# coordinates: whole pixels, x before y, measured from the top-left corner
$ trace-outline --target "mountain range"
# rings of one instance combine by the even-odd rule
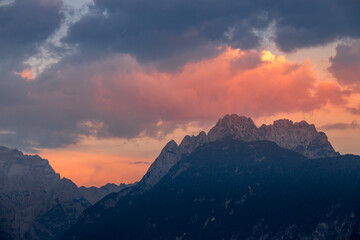
[[[101,199],[96,195],[101,189],[72,187],[72,198],[63,199],[67,191],[60,192],[54,187],[56,199],[62,203],[62,220],[57,220],[60,215],[59,211],[50,211],[45,221],[48,225],[48,229],[56,229],[58,222],[62,222],[61,229],[51,236],[31,230],[28,238],[24,235],[13,239],[35,239],[36,233],[44,239],[54,239],[70,226],[61,239],[356,239],[360,238],[359,211],[357,204],[360,199],[359,181],[360,157],[352,155],[341,155],[333,149],[325,134],[316,130],[315,126],[304,121],[297,123],[285,119],[276,121],[271,125],[256,126],[250,118],[233,114],[222,117],[208,133],[201,132],[196,136],[185,136],[179,145],[174,141],[168,142],[140,181],[133,185],[112,189],[107,185],[112,193]],[[66,182],[69,188],[71,181],[58,178],[55,182]],[[32,159],[39,156],[25,156]],[[103,196],[110,192],[103,191]],[[3,227],[2,231],[10,233]],[[69,219],[66,225],[64,219]],[[12,229],[11,233],[18,232]]]
[[[192,153],[184,157],[170,169],[168,173],[152,188],[141,193],[123,195],[110,207],[103,204],[113,199],[113,194],[83,212],[85,213],[74,226],[69,229],[61,239],[155,239],[274,239],[359,239],[360,221],[360,157],[350,155],[327,158],[310,159],[298,153],[280,147],[273,142],[262,140],[247,142],[231,138],[225,138],[200,146]]]
[[[84,210],[105,196],[112,192],[119,191],[127,186],[124,184],[117,185],[113,184],[108,184],[100,188],[92,187],[88,188],[82,187],[78,188],[70,179],[62,178],[53,170],[48,161],[37,156],[25,155],[21,152],[15,149],[11,149],[4,147],[0,147],[0,223],[0,239],[55,239],[74,223]]]

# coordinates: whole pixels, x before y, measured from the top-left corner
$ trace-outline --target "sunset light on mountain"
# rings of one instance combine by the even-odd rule
[[[152,0],[0,0],[0,240],[101,239],[191,239],[360,239],[359,175],[360,135],[360,0]]]

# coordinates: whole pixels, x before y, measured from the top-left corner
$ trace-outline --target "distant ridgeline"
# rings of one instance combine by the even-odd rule
[[[124,184],[120,185],[108,184],[100,188],[93,187],[89,188],[82,187],[78,188],[70,179],[62,178],[53,170],[48,161],[37,156],[24,155],[21,151],[0,147],[0,239],[34,239],[38,240],[57,239],[68,228],[75,223],[84,210],[105,196],[112,192],[116,192],[126,187]]]
[[[251,119],[234,115],[225,115],[208,133],[202,132],[197,136],[186,136],[178,146],[173,140],[166,145],[140,182],[117,193],[112,193],[85,211],[76,224],[65,233],[61,239],[287,239],[360,239],[360,157],[352,155],[340,156],[332,147],[324,133],[317,131],[314,125],[310,125],[303,121],[298,124],[288,120],[278,120],[272,125],[257,128]]]

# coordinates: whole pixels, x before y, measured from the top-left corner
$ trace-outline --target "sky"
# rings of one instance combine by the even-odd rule
[[[275,120],[286,118],[297,122],[303,120],[315,124],[318,130],[326,133],[335,150],[343,154],[360,154],[360,2],[356,0],[272,0],[153,0],[0,0],[0,144],[48,159],[52,167],[64,177],[70,178],[79,186],[100,186],[109,182],[126,183],[139,181],[166,143],[173,138],[178,144],[186,134],[195,135],[202,130],[208,131],[222,115],[234,113],[251,117],[257,125],[270,124]]]

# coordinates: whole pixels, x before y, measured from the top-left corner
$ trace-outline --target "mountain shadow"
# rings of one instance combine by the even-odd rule
[[[110,195],[104,200],[87,209],[78,222],[65,233],[61,239],[157,239],[267,239],[360,239],[360,156],[349,155],[312,159],[293,151],[279,147],[276,143],[264,140],[247,142],[232,138],[225,138],[201,145],[190,154],[185,154],[153,188],[134,194],[125,194],[128,189],[123,190],[124,194],[112,202],[110,207],[106,205],[106,199],[111,202],[115,195]]]

